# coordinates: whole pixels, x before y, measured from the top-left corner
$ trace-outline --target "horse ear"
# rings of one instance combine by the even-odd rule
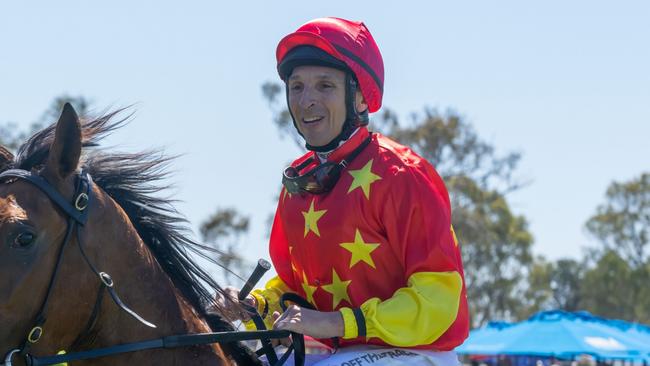
[[[14,156],[8,149],[1,145],[0,146],[0,172],[6,170],[11,164],[13,162]]]
[[[54,141],[50,149],[48,158],[45,167],[45,172],[49,179],[62,180],[68,177],[76,171],[80,159],[82,142],[82,135],[80,122],[76,112],[70,103],[65,103],[62,113],[57,123]]]

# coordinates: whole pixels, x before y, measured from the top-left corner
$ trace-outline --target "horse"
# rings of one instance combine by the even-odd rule
[[[83,122],[70,104],[66,104],[57,123],[37,132],[20,147],[15,155],[0,145],[0,178],[0,208],[0,352],[7,353],[7,364],[23,364],[20,354],[51,355],[60,351],[75,352],[130,343],[177,334],[233,331],[233,326],[215,300],[215,293],[223,293],[222,289],[196,261],[191,252],[209,259],[209,248],[191,239],[188,234],[187,221],[174,209],[173,202],[160,196],[162,181],[167,177],[166,168],[172,159],[154,151],[132,154],[109,152],[97,148],[101,139],[124,124],[129,118],[117,118],[123,109]],[[239,342],[225,343],[126,353],[71,363],[77,365],[261,365],[251,350]]]

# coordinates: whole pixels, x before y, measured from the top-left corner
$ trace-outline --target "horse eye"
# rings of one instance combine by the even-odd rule
[[[35,233],[29,232],[21,232],[14,240],[14,244],[17,246],[22,247],[26,247],[30,245],[35,241],[36,237]]]

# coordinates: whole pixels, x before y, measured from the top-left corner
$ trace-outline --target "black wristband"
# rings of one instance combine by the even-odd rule
[[[365,337],[367,332],[365,318],[360,308],[353,308],[352,311],[354,315],[357,324],[358,332],[358,336],[361,337]]]

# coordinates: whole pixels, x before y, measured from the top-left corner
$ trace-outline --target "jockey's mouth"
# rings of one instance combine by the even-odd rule
[[[319,122],[323,120],[325,118],[321,116],[318,117],[313,117],[303,118],[302,121],[305,124],[311,124]]]

